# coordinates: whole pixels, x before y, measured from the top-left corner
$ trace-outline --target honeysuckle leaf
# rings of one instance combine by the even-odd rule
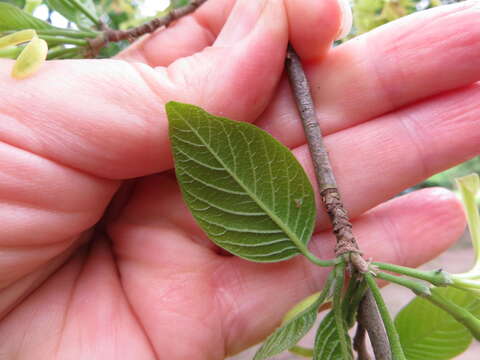
[[[169,132],[174,154],[176,174],[186,203],[198,223],[211,239],[221,247],[238,256],[257,262],[274,262],[288,259],[300,253],[308,253],[306,246],[313,232],[315,213],[315,207],[313,189],[302,167],[288,149],[263,130],[249,124],[214,116],[195,106],[173,102],[169,102],[166,106],[169,122]]]
[[[12,77],[19,79],[23,79],[35,73],[45,61],[48,51],[48,47],[46,42],[42,39],[36,37],[29,42],[27,46],[23,49],[16,61],[12,70]]]
[[[400,311],[395,320],[395,325],[397,329],[402,347],[408,360],[448,360],[453,358],[465,351],[468,347],[472,340],[472,336],[468,330],[460,323],[443,310],[421,297],[417,297]],[[467,292],[450,287],[445,288],[436,288],[431,291],[437,292],[454,303],[468,310],[474,315],[480,317],[480,301]]]
[[[13,5],[6,3],[0,3],[0,32],[7,31],[14,31],[28,29],[40,30],[43,29],[56,29],[46,22],[39,19],[33,16]]]
[[[324,318],[320,324],[315,337],[314,353],[313,360],[345,360],[342,351],[340,340],[340,335],[335,322],[334,312],[330,311]],[[349,337],[346,333],[341,335],[346,341],[350,341]]]
[[[256,353],[253,360],[263,360],[280,353],[288,349],[292,349],[307,333],[313,326],[317,317],[319,307],[324,303],[330,300],[329,298],[335,273],[331,272],[324,286],[322,292],[311,295],[297,304],[286,314],[280,327],[275,330],[266,340]],[[308,351],[308,349],[300,349]]]
[[[295,346],[308,332],[313,326],[317,317],[319,306],[322,304],[318,302],[318,296],[316,301],[314,302],[304,310],[288,321],[281,327],[280,327],[270,335],[260,348],[255,355],[254,360],[263,360],[278,354]]]

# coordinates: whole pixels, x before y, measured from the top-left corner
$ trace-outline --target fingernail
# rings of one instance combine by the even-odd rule
[[[341,12],[341,24],[336,39],[337,40],[341,39],[347,36],[350,32],[352,27],[353,19],[352,11],[350,3],[350,0],[337,0],[339,4]]]

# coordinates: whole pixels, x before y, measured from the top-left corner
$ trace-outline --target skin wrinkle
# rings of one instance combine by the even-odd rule
[[[0,258],[1,262],[0,271],[0,290],[6,289],[10,285],[28,275],[39,270],[51,261],[53,257],[60,253],[62,253],[69,249],[76,240],[69,241],[71,242],[60,243],[57,245],[45,245],[40,248],[36,247],[29,249],[16,250],[0,248]]]
[[[104,178],[102,179],[98,179],[95,174],[89,173],[82,169],[76,168],[67,164],[59,162],[57,159],[50,158],[44,154],[40,155],[26,147],[22,147],[17,144],[3,140],[0,140],[0,143],[7,145],[7,146],[17,150],[28,154],[29,155],[40,158],[45,161],[51,162],[55,166],[60,166],[72,172],[77,173],[86,178],[92,181],[98,181],[102,180],[105,185],[112,186],[118,186],[118,181]],[[32,136],[33,138],[39,136]],[[61,171],[63,169],[57,169]],[[92,178],[95,176],[95,179]]]
[[[69,260],[72,253],[76,250],[77,246],[84,244],[90,235],[88,231],[77,238],[77,243],[51,259],[40,271],[40,276],[35,276],[28,288],[22,291],[22,294],[11,304],[5,308],[0,308],[0,320],[7,316],[14,307],[20,305],[24,300],[28,299],[28,296],[43,285],[51,276]],[[5,298],[5,292],[11,291],[12,288],[15,287],[23,281],[26,281],[33,276],[39,274],[39,272],[27,274],[19,279],[7,288],[0,290],[0,298]]]
[[[390,244],[393,251],[391,252],[395,257],[393,263],[398,264],[407,263],[406,261],[408,258],[409,254],[406,253],[404,248],[401,244],[401,241],[398,235],[399,233],[398,228],[395,221],[389,214],[380,216],[380,214],[373,212],[373,219],[384,229],[386,234],[385,238],[389,240],[389,244]]]
[[[245,292],[244,281],[239,270],[235,265],[234,262],[227,259],[212,273],[211,279],[212,283],[212,289],[214,289],[216,308],[220,314],[227,314],[227,316],[219,316],[221,319],[220,333],[224,342],[224,356],[230,355],[228,349],[231,348],[236,338],[234,329],[243,327],[238,325],[240,317],[240,306],[237,299],[236,293],[240,293]],[[228,274],[227,278],[224,274]]]
[[[414,117],[411,112],[405,111],[398,114],[399,122],[402,126],[407,137],[409,139],[412,146],[416,151],[415,154],[416,161],[415,162],[416,167],[421,169],[420,176],[422,178],[427,178],[429,174],[433,173],[428,164],[427,156],[426,158],[425,153],[423,145],[422,147],[421,136],[420,127],[413,125],[418,122]]]
[[[392,87],[390,86],[388,82],[385,82],[379,69],[379,63],[376,58],[372,57],[367,57],[370,61],[368,62],[370,71],[366,72],[375,76],[370,76],[378,86],[374,86],[383,90],[384,91],[378,91],[378,93],[382,94],[382,99],[388,103],[390,109],[395,109],[397,104],[396,98],[395,94],[391,91]],[[374,42],[370,42],[366,41],[366,37],[362,37],[361,40],[362,40],[363,48],[365,48],[365,53],[369,54],[371,53],[375,53],[375,49]],[[398,51],[399,47],[393,41],[391,45],[393,47],[392,56]],[[397,59],[396,64],[401,63],[397,56],[393,56]],[[351,124],[350,127],[357,125],[355,124]],[[402,67],[396,67],[400,69]],[[365,119],[368,121],[369,119]]]
[[[138,314],[130,301],[126,291],[119,267],[118,257],[113,249],[113,243],[107,232],[103,232],[103,236],[105,236],[105,240],[108,244],[108,251],[112,259],[114,270],[118,276],[118,281],[120,289],[126,304],[135,322],[138,326],[149,347],[149,349],[153,357],[153,360],[160,360],[160,357],[156,353],[154,345],[152,340],[149,336]]]
[[[83,251],[77,256],[81,256],[81,264],[78,266],[77,273],[72,283],[68,298],[68,299],[65,305],[64,314],[62,318],[62,324],[60,328],[58,339],[56,343],[54,353],[57,358],[59,353],[61,344],[64,336],[70,310],[73,299],[75,294],[79,279],[80,279],[88,259],[89,254],[92,248],[92,245],[87,245],[89,249],[85,248],[81,250]]]

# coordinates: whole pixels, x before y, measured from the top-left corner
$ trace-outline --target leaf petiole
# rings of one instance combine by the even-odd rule
[[[418,279],[426,281],[436,286],[445,286],[453,284],[453,280],[450,274],[442,270],[438,270],[424,271],[416,269],[393,264],[378,262],[374,262],[371,264],[382,270],[389,271],[404,275]]]
[[[66,37],[62,37],[47,35],[40,35],[40,39],[41,38],[49,43],[49,44],[53,45],[62,44],[69,44],[81,46],[87,46],[89,42],[85,41],[87,40],[74,38]]]
[[[342,303],[342,294],[344,285],[345,277],[345,271],[346,265],[344,261],[337,263],[334,270],[335,274],[335,280],[333,298],[333,309],[335,324],[338,333],[339,341],[342,357],[344,359],[353,359],[351,344],[347,339],[348,333],[345,325],[345,320]]]
[[[398,333],[392,320],[387,307],[380,292],[380,290],[375,280],[371,274],[365,273],[365,278],[374,298],[376,303],[387,333],[387,335],[390,345],[393,360],[407,360],[402,349]]]
[[[416,295],[421,296],[430,296],[431,292],[430,287],[420,282],[413,280],[408,279],[383,272],[379,272],[377,275],[378,278],[385,280],[389,282],[397,284],[407,288],[413,291]]]
[[[341,259],[337,258],[336,259],[324,260],[320,259],[317,257],[307,249],[303,248],[304,249],[299,249],[301,250],[303,255],[311,262],[318,266],[325,267],[329,267],[334,266],[342,261]]]
[[[296,355],[309,358],[313,357],[313,350],[312,348],[308,348],[297,345],[293,347],[288,351]]]

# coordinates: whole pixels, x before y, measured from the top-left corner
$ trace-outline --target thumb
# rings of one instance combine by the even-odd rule
[[[204,107],[208,111],[238,120],[253,121],[264,110],[270,99],[283,71],[285,50],[288,37],[286,15],[282,0],[262,0],[260,1],[237,1],[228,19],[213,45],[194,55],[176,60],[165,69],[159,69],[163,77],[162,83],[168,99],[191,103]]]
[[[0,140],[59,163],[98,176],[111,179],[122,179],[142,176],[163,171],[173,166],[169,153],[168,124],[163,104],[171,99],[200,105],[212,112],[240,120],[254,120],[267,104],[282,73],[284,54],[288,40],[285,10],[281,0],[257,0],[253,1],[238,1],[215,43],[201,52],[174,62],[167,68],[152,68],[144,64],[116,60],[48,61],[37,74],[23,81],[16,81],[9,76],[10,61],[0,61],[0,80],[4,86],[0,87],[0,115],[4,115],[0,130]]]

